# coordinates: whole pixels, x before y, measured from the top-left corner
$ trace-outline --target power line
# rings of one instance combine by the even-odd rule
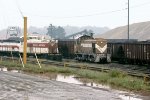
[[[141,4],[135,5],[129,8],[134,8],[141,7],[147,5],[149,5],[150,3],[150,2],[146,2]]]
[[[23,13],[21,10],[17,0],[16,0],[16,4],[20,14],[22,18],[24,18]]]
[[[22,12],[28,14],[31,16],[42,17],[46,17],[44,18],[48,17],[46,18],[59,19],[63,19],[76,18],[88,17],[95,16],[103,15],[108,14],[119,12],[123,11],[128,10],[128,8],[125,8],[121,9],[109,11],[97,13],[84,15],[74,16],[67,16],[63,17],[51,16],[45,16],[36,14],[32,14],[27,12]],[[129,8],[135,8],[139,7],[150,4],[150,2],[147,2],[142,4],[136,5],[135,5]]]
[[[119,12],[127,9],[125,8],[126,9],[116,10],[110,11],[98,13],[91,14],[83,15],[79,16],[81,15],[77,16],[74,16],[62,17],[47,16],[45,16],[34,14],[29,13],[25,12],[22,13],[30,14],[30,16],[43,17],[47,17],[57,19],[62,19],[75,18],[88,17],[92,16],[103,15],[112,13]]]

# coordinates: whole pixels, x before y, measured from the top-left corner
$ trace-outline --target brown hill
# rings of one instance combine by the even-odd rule
[[[150,21],[146,22],[136,23],[130,25],[130,32],[129,30],[130,36],[129,34],[130,38],[131,39],[146,40],[150,39]],[[98,36],[101,37],[108,39],[127,39],[127,26],[121,26],[106,32],[107,33],[101,34]]]

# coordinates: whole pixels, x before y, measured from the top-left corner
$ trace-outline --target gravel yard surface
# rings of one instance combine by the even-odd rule
[[[105,91],[93,89],[92,88],[78,85],[65,83],[61,82],[54,81],[52,80],[48,80],[23,74],[19,73],[7,72],[0,72],[0,99],[7,100],[98,100],[101,98],[102,100],[107,99],[111,99],[113,100],[120,99],[114,95],[116,94],[112,95],[109,91]]]
[[[62,82],[57,82],[59,81],[45,79],[38,77],[33,76],[24,74],[23,73],[9,72],[0,71],[0,100],[121,100],[123,99],[120,94],[120,93],[117,92],[112,90],[98,88],[94,88],[86,86],[79,85],[66,83]],[[142,100],[140,99],[133,99],[136,100]],[[128,100],[127,98],[126,100]],[[131,98],[130,100],[132,100]]]

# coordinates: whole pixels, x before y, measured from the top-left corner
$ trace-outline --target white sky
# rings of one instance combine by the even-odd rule
[[[120,26],[126,25],[127,23],[127,10],[123,10],[122,9],[123,9],[127,8],[127,4],[128,0],[0,0],[0,29],[7,28],[5,27],[12,26],[18,26],[22,27],[23,25],[23,20],[19,11],[18,8],[20,8],[23,14],[23,15],[28,17],[28,26],[32,26],[41,27],[47,26],[51,23],[55,25],[66,26],[66,25],[77,26],[89,26],[87,25],[94,26],[104,27],[106,26],[110,28],[114,28]],[[146,21],[150,21],[150,12],[149,14],[150,8],[150,0],[130,0],[130,23],[134,23]],[[112,12],[110,11],[115,11],[117,10],[122,10],[117,12]],[[86,16],[86,15],[90,15],[91,16]],[[83,17],[78,17],[78,16],[82,16]]]

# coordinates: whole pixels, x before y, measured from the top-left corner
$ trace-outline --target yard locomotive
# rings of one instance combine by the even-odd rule
[[[39,58],[44,58],[54,60],[60,60],[62,59],[61,55],[58,51],[58,44],[56,40],[52,40],[46,39],[46,37],[39,36],[35,35],[36,36],[32,35],[29,35],[27,39],[27,56],[30,57],[30,56],[35,57],[35,53]],[[0,40],[0,56],[12,56],[19,57],[19,53],[22,57],[23,53],[23,37],[11,37],[5,40]]]
[[[75,46],[75,59],[81,61],[93,62],[98,63],[102,63],[111,62],[111,54],[107,53],[108,50],[107,45],[107,40],[102,38],[92,38],[94,37],[83,35],[85,36],[83,36],[78,39],[77,40]]]

